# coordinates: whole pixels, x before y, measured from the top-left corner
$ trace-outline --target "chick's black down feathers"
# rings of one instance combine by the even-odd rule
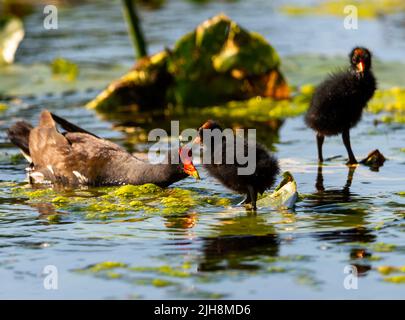
[[[347,71],[333,74],[326,80],[318,86],[314,94],[308,111],[305,118],[306,125],[325,136],[336,135],[355,126],[360,120],[364,109],[376,90],[376,80],[371,72],[365,73],[363,77],[359,77],[352,69]]]
[[[280,170],[277,159],[269,154],[267,150],[262,146],[257,144],[253,149],[247,142],[245,139],[244,144],[244,154],[246,155],[255,153],[256,160],[254,173],[246,175],[240,174],[237,170],[246,167],[246,165],[238,163],[237,155],[239,151],[235,148],[234,164],[226,164],[226,156],[229,152],[233,152],[233,148],[224,142],[219,145],[215,145],[211,156],[212,164],[203,164],[210,175],[214,177],[226,187],[240,194],[249,194],[248,186],[253,186],[258,193],[262,193],[266,190],[272,187]],[[222,160],[221,164],[214,164],[215,159],[221,159],[222,156]]]
[[[279,170],[278,161],[262,146],[256,143],[250,143],[249,139],[240,137],[236,138],[232,132],[229,137],[215,121],[209,120],[203,124],[199,130],[199,136],[200,140],[205,146],[203,162],[203,166],[211,176],[215,178],[226,187],[240,194],[246,194],[245,204],[251,203],[254,209],[256,209],[257,194],[262,193],[273,185]],[[209,134],[219,134],[221,138],[205,136],[204,130]],[[234,137],[229,141],[227,138]]]

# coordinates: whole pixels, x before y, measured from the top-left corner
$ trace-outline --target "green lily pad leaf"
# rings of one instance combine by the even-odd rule
[[[271,207],[279,209],[292,209],[298,199],[297,185],[291,173],[287,171],[283,173],[283,179],[277,187],[273,193],[262,196],[257,202],[257,206],[262,208],[263,207]]]

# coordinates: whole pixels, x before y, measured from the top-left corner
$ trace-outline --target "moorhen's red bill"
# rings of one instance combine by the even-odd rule
[[[211,163],[203,163],[203,167],[207,170],[209,174],[220,182],[226,187],[238,193],[247,195],[243,203],[252,205],[253,209],[256,210],[256,202],[258,193],[262,193],[274,184],[276,177],[280,170],[277,160],[262,146],[256,143],[254,146],[250,146],[247,139],[244,137],[243,146],[243,150],[238,151],[235,138],[233,144],[227,143],[226,139],[219,140],[211,138],[211,141],[204,141],[204,131],[211,131],[216,130],[223,131],[221,127],[214,120],[209,120],[202,125],[199,129],[199,134],[193,143],[202,144],[207,147],[204,153],[208,153],[208,157]],[[237,152],[242,152],[245,156],[251,152],[255,152],[256,157],[254,173],[247,175],[243,175],[239,174],[238,169],[246,166],[240,163],[237,156]],[[233,164],[227,164],[227,155],[233,155]],[[219,164],[217,159],[220,159]]]
[[[39,125],[35,128],[25,121],[16,122],[8,131],[8,135],[12,143],[19,147],[30,164],[28,171],[30,183],[50,183],[74,186],[83,185],[99,186],[132,184],[137,185],[152,183],[162,187],[166,187],[173,183],[185,178],[189,175],[198,178],[198,172],[189,158],[183,156],[184,162],[181,161],[178,150],[174,151],[179,160],[177,164],[170,162],[172,153],[168,152],[169,163],[153,164],[135,157],[119,146],[113,143],[98,137],[91,133],[45,110],[41,113]],[[61,133],[56,129],[57,123],[67,132]]]
[[[355,47],[349,55],[350,59],[351,67],[346,71],[333,74],[318,86],[314,93],[309,109],[305,117],[305,121],[308,126],[317,132],[317,136],[318,154],[319,162],[323,162],[322,148],[325,136],[329,136],[342,134],[343,141],[348,153],[349,160],[347,164],[356,164],[357,162],[351,148],[350,137],[350,129],[354,127],[360,120],[364,109],[376,90],[376,80],[371,69],[371,54],[368,49],[360,47]]]

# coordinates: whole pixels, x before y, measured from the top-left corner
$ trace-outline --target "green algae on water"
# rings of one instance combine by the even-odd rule
[[[383,280],[387,282],[398,284],[405,284],[405,275],[397,275],[399,276],[384,277]]]
[[[115,269],[118,268],[124,268],[128,266],[124,263],[113,261],[106,261],[104,262],[103,262],[92,265],[89,267],[85,269],[82,270],[85,271],[89,271],[95,273],[102,271]]]
[[[52,73],[55,75],[61,75],[66,76],[68,80],[72,81],[76,79],[79,73],[79,69],[78,65],[66,59],[62,58],[57,58],[52,61],[51,65]]]
[[[368,19],[375,19],[385,15],[395,14],[401,11],[405,11],[405,3],[401,0],[329,0],[315,4],[312,4],[307,6],[303,5],[285,5],[280,8],[285,13],[291,15],[328,15],[345,16],[353,11],[347,11],[344,9],[348,6],[354,6],[357,10],[359,18]]]
[[[391,252],[395,250],[396,246],[397,245],[391,244],[389,244],[381,242],[380,243],[376,243],[371,245],[371,249],[377,252]]]

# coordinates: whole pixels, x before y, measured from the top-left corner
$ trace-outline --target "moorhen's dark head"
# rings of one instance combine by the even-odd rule
[[[198,130],[198,136],[194,139],[193,144],[202,144],[203,142],[203,134],[204,130],[208,130],[212,131],[216,129],[217,129],[222,132],[223,129],[222,128],[218,123],[213,120],[207,120]]]
[[[367,49],[363,47],[355,47],[351,52],[349,56],[352,69],[358,74],[362,75],[366,72],[368,72],[371,68],[371,56],[372,58],[371,52]]]

